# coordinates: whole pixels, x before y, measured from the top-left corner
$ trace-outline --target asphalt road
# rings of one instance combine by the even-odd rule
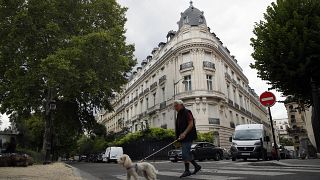
[[[198,162],[202,166],[202,170],[197,175],[193,175],[185,179],[217,180],[232,180],[236,179],[257,180],[255,179],[264,180],[302,180],[320,180],[320,159],[298,160],[292,159],[290,160],[270,161],[246,161],[248,162],[240,161],[232,162],[231,160],[215,161],[210,161]],[[103,179],[104,180],[126,180],[126,170],[118,164],[112,163],[95,163],[73,162],[75,163],[67,163],[76,168],[84,179],[93,180]],[[151,162],[159,172],[158,179],[165,180],[177,180],[184,169],[183,163],[174,163],[167,161],[158,161],[154,162]],[[193,167],[190,167],[191,171],[193,171]]]

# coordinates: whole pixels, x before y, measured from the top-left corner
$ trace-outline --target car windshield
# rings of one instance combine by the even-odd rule
[[[193,145],[192,143],[191,148],[195,148],[198,144],[196,143],[194,144]]]
[[[261,138],[262,138],[262,131],[259,129],[249,129],[245,130],[239,130],[235,131],[233,140],[257,140]]]

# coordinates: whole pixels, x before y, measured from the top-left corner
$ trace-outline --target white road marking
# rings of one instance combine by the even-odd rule
[[[208,175],[204,175],[198,174],[197,175],[193,175],[185,178],[191,178],[205,180],[213,180],[211,179],[218,180],[229,180],[244,179],[244,177],[239,177],[223,176]],[[165,176],[179,177],[182,173],[183,172],[180,172],[164,171],[162,171],[157,174]]]
[[[284,167],[277,168],[264,167],[260,168],[263,169],[265,171],[278,171],[285,172],[283,171],[294,172],[310,172],[319,173],[320,171],[320,169],[308,168],[306,169],[305,167],[304,169],[300,168],[293,167],[289,168],[288,167],[282,168]],[[249,167],[245,168],[237,167],[221,167],[221,169],[228,170],[249,170],[256,171],[257,169],[257,167]]]

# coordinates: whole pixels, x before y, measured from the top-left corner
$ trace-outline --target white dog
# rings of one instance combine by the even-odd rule
[[[129,180],[131,179],[131,175],[134,179],[134,180],[138,180],[138,175],[143,176],[148,180],[156,180],[156,175],[158,172],[152,164],[145,162],[144,162],[133,164],[129,156],[125,154],[124,154],[118,159],[118,163],[122,165],[127,169],[127,180]]]

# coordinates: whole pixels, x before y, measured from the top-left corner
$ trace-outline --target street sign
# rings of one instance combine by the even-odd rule
[[[268,107],[272,107],[275,103],[276,102],[276,98],[274,94],[270,92],[266,91],[267,92],[264,92],[261,94],[259,100],[260,98],[260,103],[264,106]]]

